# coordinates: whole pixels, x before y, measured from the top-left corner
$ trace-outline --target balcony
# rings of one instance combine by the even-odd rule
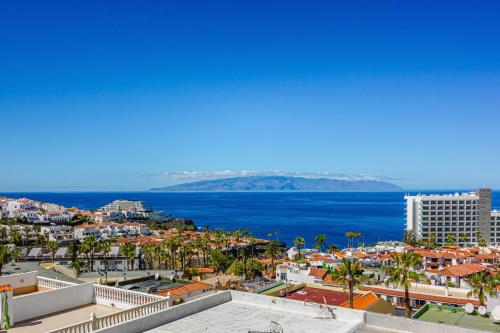
[[[36,272],[30,272],[3,277],[0,277],[0,284],[12,286],[12,290],[29,288],[32,292],[17,296],[11,291],[8,297],[8,308],[12,327],[8,332],[21,333],[36,333],[40,332],[67,333],[84,333],[116,325],[128,320],[137,319],[168,308],[172,306],[171,296],[165,297],[90,283],[84,283],[80,284],[36,276]]]

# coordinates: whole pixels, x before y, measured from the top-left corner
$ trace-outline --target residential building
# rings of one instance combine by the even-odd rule
[[[411,195],[405,196],[406,202],[406,229],[413,232],[421,239],[427,239],[434,236],[437,243],[441,245],[445,244],[450,234],[454,237],[456,243],[462,245],[478,243],[477,234],[479,232],[484,240],[489,243],[496,243],[500,242],[500,238],[497,238],[496,228],[498,219],[497,213],[491,213],[491,189],[487,188],[481,188],[474,192],[449,194]],[[491,216],[495,216],[494,220]]]

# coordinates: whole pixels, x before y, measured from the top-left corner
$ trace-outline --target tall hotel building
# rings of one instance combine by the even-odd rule
[[[491,211],[491,189],[487,188],[480,188],[476,192],[448,194],[440,194],[405,196],[406,202],[406,216],[407,230],[412,231],[421,239],[427,239],[432,235],[436,235],[436,240],[438,244],[444,244],[449,234],[453,234],[456,240],[460,245],[464,245],[461,239],[464,234],[470,243],[477,243],[477,232],[479,231],[483,239],[488,243],[500,243],[500,211]]]

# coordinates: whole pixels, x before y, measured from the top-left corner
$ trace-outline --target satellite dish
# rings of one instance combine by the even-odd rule
[[[481,316],[485,316],[487,312],[487,311],[486,307],[482,306],[481,305],[478,309],[478,311]]]
[[[469,314],[472,314],[474,311],[474,305],[471,303],[467,303],[465,306],[465,312]]]

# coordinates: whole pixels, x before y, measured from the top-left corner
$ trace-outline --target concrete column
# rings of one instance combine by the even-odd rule
[[[491,188],[481,188],[477,190],[479,197],[479,207],[478,226],[478,230],[481,234],[483,238],[487,243],[491,242]]]

